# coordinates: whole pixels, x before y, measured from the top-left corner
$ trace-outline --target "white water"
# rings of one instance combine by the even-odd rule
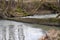
[[[46,15],[36,15],[32,16],[22,17],[23,18],[57,18],[55,17],[59,14],[50,14]]]
[[[43,32],[46,32],[41,29],[37,28],[32,28],[32,25],[24,23],[11,21],[5,20],[0,20],[0,40],[37,40],[46,34]]]

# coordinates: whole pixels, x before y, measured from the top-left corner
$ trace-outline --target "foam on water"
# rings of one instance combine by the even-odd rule
[[[50,14],[46,15],[36,15],[32,16],[22,17],[23,18],[57,18],[55,17],[59,14]]]

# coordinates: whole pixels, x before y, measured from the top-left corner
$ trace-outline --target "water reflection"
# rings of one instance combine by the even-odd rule
[[[44,31],[41,29],[36,28],[32,28],[32,26],[31,25],[27,25],[26,23],[17,22],[5,20],[0,20],[0,40],[37,40],[41,37],[45,35],[45,31]]]

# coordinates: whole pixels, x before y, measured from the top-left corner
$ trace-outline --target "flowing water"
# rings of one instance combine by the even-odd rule
[[[58,14],[49,14],[45,15],[36,15],[32,16],[22,17],[25,18],[42,18],[40,19],[45,18],[56,18]],[[59,18],[60,18],[60,17],[59,16]]]
[[[60,29],[58,25],[58,27],[52,26],[48,26],[35,24],[24,23],[22,22],[18,22],[6,20],[0,20],[0,40],[37,40],[41,38],[42,36],[46,35],[46,30],[48,30],[52,28],[53,30],[53,28],[56,29]],[[32,16],[22,17],[23,18],[54,18],[59,14],[53,14],[51,15],[36,15]]]
[[[19,22],[12,21],[6,20],[0,20],[0,40],[37,40],[43,36],[46,35],[46,31],[45,31],[40,28],[34,28],[34,26],[30,24]]]

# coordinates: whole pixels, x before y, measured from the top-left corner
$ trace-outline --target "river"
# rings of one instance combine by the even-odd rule
[[[43,36],[46,35],[46,31],[42,30],[44,29],[38,28],[33,27],[33,25],[31,24],[19,22],[12,21],[6,20],[0,20],[0,40],[37,40]]]
[[[42,36],[46,35],[46,30],[53,29],[60,29],[58,25],[58,27],[52,26],[47,26],[43,25],[33,24],[28,23],[18,22],[7,20],[0,20],[0,40],[37,40],[41,38]],[[58,15],[57,14],[53,15],[55,14],[51,15],[45,15],[43,16],[37,15],[24,17],[21,18],[54,18]]]

